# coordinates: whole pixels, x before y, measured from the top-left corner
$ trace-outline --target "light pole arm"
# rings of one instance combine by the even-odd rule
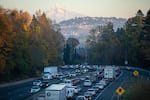
[[[150,28],[150,25],[148,24],[137,24],[133,23],[130,25],[134,27],[139,26],[149,26]]]

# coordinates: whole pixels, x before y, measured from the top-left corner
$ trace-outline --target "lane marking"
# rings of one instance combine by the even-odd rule
[[[98,93],[100,94],[94,99],[96,100],[100,100],[98,99],[103,92],[112,85],[114,81],[116,81],[123,75],[123,71],[121,71],[121,74],[112,82],[104,89],[100,92],[102,93]]]
[[[130,77],[128,76],[127,75],[126,79],[121,82],[120,86],[122,86],[125,81]],[[112,100],[113,100],[113,99],[116,94],[115,91],[111,99]]]

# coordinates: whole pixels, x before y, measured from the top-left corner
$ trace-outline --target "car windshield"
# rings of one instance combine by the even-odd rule
[[[49,83],[49,81],[42,81],[42,83]]]
[[[87,91],[94,91],[94,89],[90,89]]]
[[[33,82],[40,82],[40,80],[36,80]]]
[[[34,86],[33,85],[32,89],[38,89],[40,87]]]
[[[91,93],[87,92],[83,95],[87,96],[91,96]]]

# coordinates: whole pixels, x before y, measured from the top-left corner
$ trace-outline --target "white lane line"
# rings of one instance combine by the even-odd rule
[[[100,96],[104,91],[105,90],[110,87],[113,83],[114,82],[111,83],[103,90],[101,92],[95,99],[95,100],[99,100],[98,99]],[[122,70],[120,76],[117,77],[115,81],[119,79],[123,74],[123,72]]]
[[[128,75],[127,78],[121,82],[120,86],[124,85],[123,84],[124,82],[125,84],[125,82],[129,77]],[[116,93],[115,91],[111,99],[112,100],[113,100],[113,99],[116,94]]]

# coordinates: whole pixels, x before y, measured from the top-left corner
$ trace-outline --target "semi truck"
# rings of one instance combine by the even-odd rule
[[[116,75],[115,68],[111,66],[108,66],[104,68],[104,78],[109,79],[111,81],[115,79],[116,77]]]
[[[66,85],[62,84],[52,84],[52,85],[46,88],[45,91],[45,100],[66,100]]]
[[[55,66],[52,66],[48,67],[44,67],[43,77],[44,81],[46,79],[51,79],[55,78],[58,73],[58,68]]]

